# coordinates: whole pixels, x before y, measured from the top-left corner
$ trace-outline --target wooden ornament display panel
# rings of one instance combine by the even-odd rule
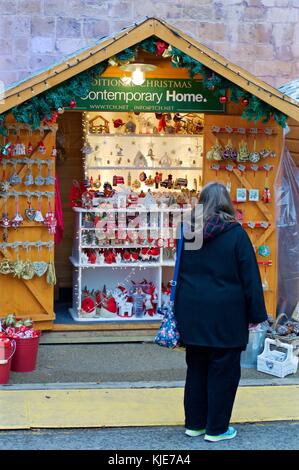
[[[0,301],[1,318],[12,312],[21,317],[30,317],[43,329],[51,327],[52,321],[55,317],[53,306],[54,294],[52,285],[47,284],[45,274],[41,277],[34,276],[32,280],[25,280],[16,278],[11,275],[0,275],[1,292]],[[19,211],[24,220],[19,229],[8,228],[8,242],[21,242],[28,241],[35,242],[39,241],[44,242],[54,241],[54,236],[49,233],[47,227],[42,223],[27,220],[24,213],[28,205],[26,196],[19,196]],[[45,130],[43,136],[38,129],[31,134],[26,130],[20,130],[19,141],[27,147],[30,141],[34,149],[29,160],[53,160],[52,169],[52,175],[55,176],[55,158],[50,155],[55,144],[55,129],[52,130]],[[22,179],[22,183],[12,188],[12,190],[23,192],[27,190],[43,192],[47,191],[54,193],[50,203],[53,211],[55,185],[25,186],[24,181],[27,171],[27,164],[17,164],[17,173]],[[20,247],[19,259],[30,259],[34,261],[54,261],[54,248],[50,253],[48,247],[41,247],[39,256],[35,247],[33,247],[28,257],[24,249]],[[17,254],[14,249],[8,248],[5,253],[4,249],[0,249],[0,259],[6,258],[13,261],[17,259]],[[15,197],[9,197],[7,201],[7,211],[11,219],[15,213]],[[48,201],[47,197],[41,197],[41,211],[44,216],[48,210]],[[42,155],[38,150],[39,141],[43,141],[46,151]],[[32,172],[34,179],[38,174],[38,165],[32,164]],[[8,141],[14,144],[18,137],[10,132]],[[4,198],[0,198],[0,213],[4,213],[5,207]],[[7,165],[6,173],[13,174],[12,165]],[[32,200],[32,207],[37,209],[37,199],[35,196]],[[43,165],[43,175],[45,175],[47,166]],[[22,159],[29,156],[25,156],[10,157]],[[2,243],[3,229],[0,230]],[[2,181],[2,165],[0,178]]]
[[[263,257],[257,254],[257,261],[262,262],[272,261],[272,266],[267,267],[265,273],[265,267],[260,264],[260,269],[262,280],[266,278],[270,289],[264,291],[266,305],[268,313],[275,316],[276,312],[277,278],[277,240],[275,226],[274,184],[281,155],[283,138],[282,129],[273,121],[266,124],[249,122],[238,116],[205,115],[204,148],[203,184],[213,181],[227,183],[230,175],[232,200],[236,200],[236,190],[243,187],[247,189],[247,201],[243,203],[236,203],[235,206],[244,212],[244,222],[253,221],[257,222],[264,221],[269,223],[269,228],[245,228],[255,246],[268,245],[270,249],[270,257]],[[268,205],[261,201],[262,192],[266,182],[266,171],[258,171],[254,174],[253,170],[242,172],[235,168],[231,173],[226,170],[221,170],[217,172],[210,167],[215,163],[226,165],[233,162],[227,160],[215,161],[206,159],[207,153],[213,146],[217,137],[222,146],[226,145],[228,138],[231,138],[234,148],[238,148],[240,140],[244,139],[247,143],[249,151],[253,151],[254,135],[244,136],[240,134],[213,133],[212,126],[239,128],[275,128],[275,135],[257,134],[256,139],[256,151],[262,150],[269,141],[272,150],[276,152],[276,157],[263,158],[256,164],[261,166],[268,164],[274,167],[268,174],[268,180],[271,197],[271,201]],[[259,202],[248,202],[248,189],[259,189]],[[250,167],[252,162],[245,162],[244,165]]]

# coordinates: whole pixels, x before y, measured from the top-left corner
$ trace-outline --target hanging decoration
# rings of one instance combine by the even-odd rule
[[[119,66],[136,61],[138,49],[142,50],[157,56],[170,57],[173,67],[187,69],[191,78],[197,74],[201,74],[204,88],[208,89],[224,103],[231,101],[236,103],[240,102],[244,107],[242,117],[255,122],[261,120],[266,123],[273,117],[279,125],[286,128],[286,120],[287,116],[240,87],[221,76],[180,50],[153,36],[131,47],[126,49],[116,55],[56,86],[40,94],[0,115],[0,134],[6,135],[5,118],[11,112],[17,121],[31,125],[33,129],[37,129],[42,121],[48,123],[54,123],[59,115],[63,112],[65,107],[76,108],[76,97],[85,96],[89,89],[92,79],[105,71],[108,65]]]

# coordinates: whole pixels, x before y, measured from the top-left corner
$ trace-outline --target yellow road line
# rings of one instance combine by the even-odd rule
[[[183,413],[183,388],[161,388],[157,389],[143,388],[136,389],[91,389],[57,390],[44,390],[0,391],[0,429],[52,428],[85,427],[151,426],[160,425],[182,425],[184,420]],[[289,420],[299,420],[299,386],[295,385],[288,386],[273,386],[239,387],[233,414],[232,421],[237,423],[250,422]]]

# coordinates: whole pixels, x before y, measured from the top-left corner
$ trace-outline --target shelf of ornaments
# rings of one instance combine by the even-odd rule
[[[135,207],[119,208],[104,207],[100,208],[92,208],[88,209],[79,207],[73,207],[74,212],[89,213],[96,213],[117,212],[135,213],[137,212],[148,213],[152,212],[163,213],[171,212],[172,213],[176,213],[183,212],[189,210],[189,208],[165,207],[161,207],[152,205],[148,208],[144,206]],[[82,227],[80,228],[85,230],[88,228]],[[95,228],[90,228],[93,230]]]
[[[156,321],[161,321],[162,316],[158,314],[151,316],[145,315],[141,319],[133,316],[129,317],[122,317],[116,314],[114,317],[104,318],[99,315],[90,317],[83,316],[83,314],[79,315],[73,307],[69,311],[73,319],[78,322],[91,322],[89,323],[96,322],[106,323],[123,322],[135,322],[140,323]]]
[[[191,139],[203,137],[203,132],[196,134],[171,133],[158,133],[160,134],[152,133],[125,133],[121,132],[117,133],[96,133],[89,132],[85,133],[86,138],[87,137],[113,137],[136,138],[169,138],[173,139],[178,138],[191,138]]]
[[[76,258],[72,256],[69,259],[74,267],[81,268],[138,268],[143,269],[141,268],[166,267],[171,267],[175,265],[175,261],[170,260],[160,261],[159,262],[153,261],[141,261],[116,263],[103,263],[99,264],[95,263],[82,263]]]
[[[106,171],[111,170],[115,171],[118,170],[126,170],[130,171],[139,170],[154,170],[181,171],[179,170],[186,171],[200,171],[204,168],[201,166],[150,166],[119,166],[121,165],[113,166],[106,165],[104,166],[89,166],[87,167],[87,171],[92,170],[92,171],[101,170],[101,171],[106,170]]]

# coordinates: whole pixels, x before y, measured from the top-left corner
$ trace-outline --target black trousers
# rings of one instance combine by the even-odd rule
[[[232,411],[233,405],[241,374],[240,363],[240,356],[242,349],[237,348],[225,349],[186,345],[186,354],[187,372],[184,397],[185,419],[185,424],[186,428],[193,430],[201,429],[205,428],[208,435],[218,435],[227,431]]]

